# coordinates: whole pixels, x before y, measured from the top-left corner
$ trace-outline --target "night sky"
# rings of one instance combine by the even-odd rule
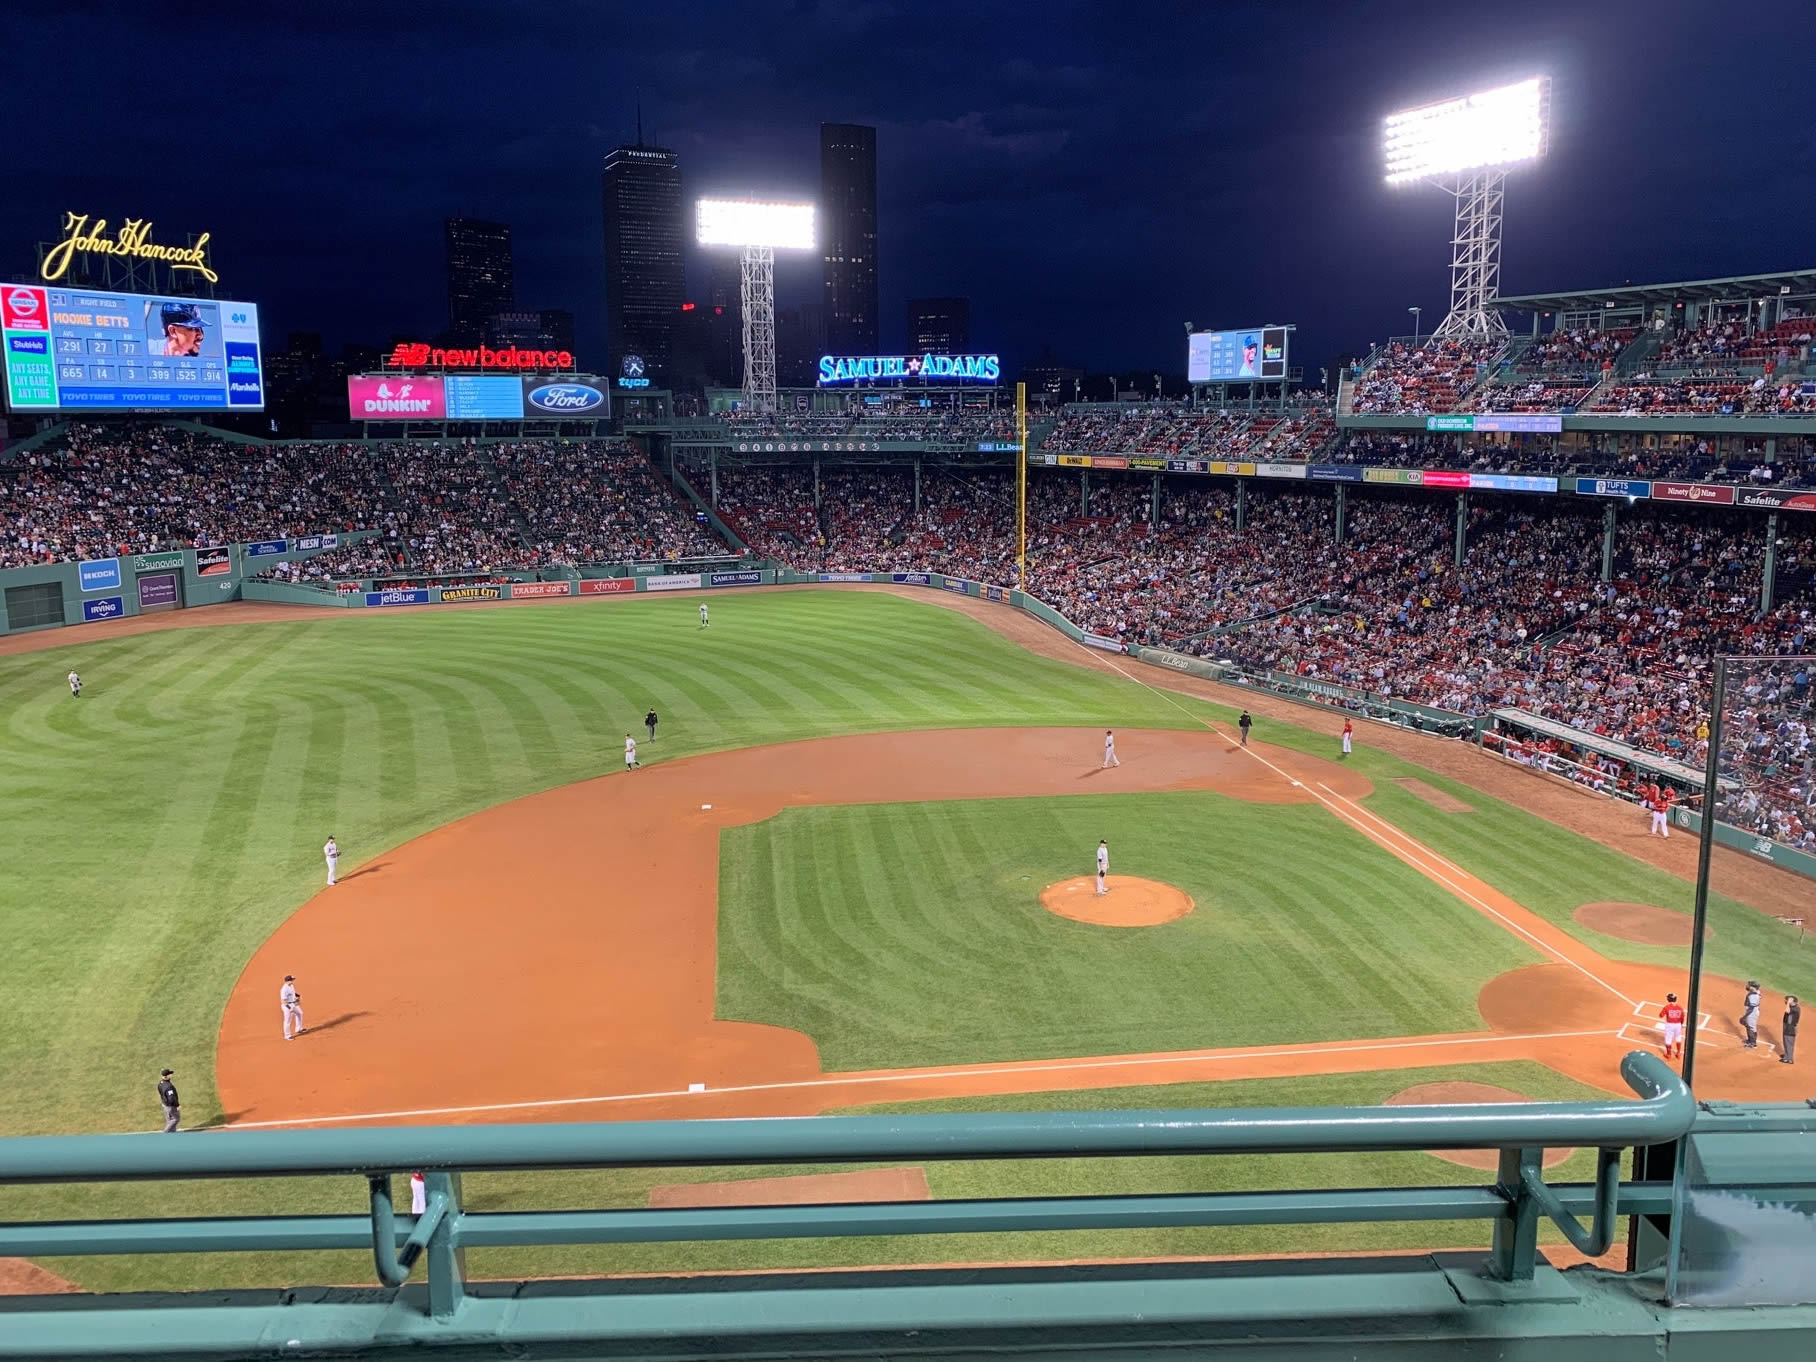
[[[1450,199],[1433,188],[1387,189],[1379,178],[1378,120],[1390,110],[1544,72],[1554,79],[1551,155],[1509,179],[1503,293],[1701,277],[1816,265],[1816,101],[1793,16],[1682,0],[1499,4],[976,4],[810,0],[784,5],[442,0],[432,7],[342,3],[149,5],[59,0],[0,10],[10,112],[0,209],[0,277],[29,273],[34,242],[56,238],[64,211],[153,218],[160,240],[211,231],[222,295],[260,302],[268,348],[292,329],[321,330],[331,344],[437,332],[446,322],[441,219],[456,213],[503,220],[514,227],[519,304],[575,311],[582,366],[604,363],[598,168],[607,149],[631,138],[640,86],[647,139],[680,152],[687,193],[817,194],[817,123],[848,120],[878,127],[883,347],[901,344],[908,296],[953,293],[973,298],[973,348],[1000,351],[1010,374],[1050,344],[1057,358],[1096,369],[1183,369],[1183,320],[1220,328],[1289,321],[1310,383],[1331,355],[1407,329],[1412,304],[1433,324],[1446,307]],[[779,269],[780,303],[818,299],[818,262]]]

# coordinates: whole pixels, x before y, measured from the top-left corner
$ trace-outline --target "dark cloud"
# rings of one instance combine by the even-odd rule
[[[0,14],[14,109],[43,111],[12,125],[0,219],[0,273],[23,271],[64,210],[153,217],[163,233],[211,230],[228,287],[265,304],[269,330],[324,329],[336,340],[435,330],[443,318],[440,219],[465,212],[512,222],[524,304],[573,308],[586,355],[602,347],[598,167],[606,150],[632,134],[640,90],[647,136],[681,151],[690,190],[816,191],[818,121],[868,121],[879,126],[884,341],[898,342],[904,298],[923,291],[972,295],[975,338],[1019,363],[1043,346],[1091,366],[1177,367],[1181,324],[1298,323],[1298,355],[1312,374],[1328,355],[1404,328],[1411,304],[1435,320],[1445,303],[1449,201],[1436,190],[1381,185],[1375,130],[1391,108],[1543,69],[1554,76],[1556,129],[1548,162],[1509,181],[1504,288],[1511,292],[1639,278],[1701,277],[1805,264],[1816,152],[1803,69],[1759,46],[1760,29],[1688,0],[1474,7],[1454,3],[940,6],[870,0],[635,6],[578,0],[450,0],[421,12],[359,4],[165,6],[69,0]],[[813,294],[815,271],[802,262],[781,270],[783,302]]]

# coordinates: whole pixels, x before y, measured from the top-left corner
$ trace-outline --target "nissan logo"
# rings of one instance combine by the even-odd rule
[[[565,413],[584,412],[603,405],[605,396],[597,389],[577,384],[553,384],[532,389],[526,397],[531,406],[541,411]]]
[[[32,290],[22,288],[11,291],[7,296],[7,302],[12,311],[23,317],[31,317],[37,314],[39,307],[38,295]]]

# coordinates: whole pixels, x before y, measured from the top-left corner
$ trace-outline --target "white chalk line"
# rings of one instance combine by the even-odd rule
[[[1554,1033],[1508,1034],[1490,1033],[1470,1036],[1223,1051],[1185,1052],[1153,1056],[1119,1057],[976,1066],[938,1070],[906,1069],[870,1074],[829,1074],[819,1078],[721,1086],[704,1090],[674,1089],[618,1094],[231,1123],[215,1129],[248,1130],[584,1106],[714,1095],[740,1094],[889,1084],[910,1085],[921,1082],[1033,1073],[1058,1074],[1116,1068],[1121,1069],[1197,1064],[1233,1064],[1260,1059],[1379,1052],[1467,1045],[1514,1044],[1536,1041],[1617,1036],[1615,1031],[1592,1030]]]
[[[1402,844],[1398,851],[1420,871],[1524,938],[1553,960],[1569,965],[1616,998],[1632,1007],[1634,1001],[1594,972],[1546,942],[1428,864],[1419,864],[1419,857],[1443,865],[1460,875],[1475,879],[1467,871],[1439,855],[1377,815],[1319,782],[1331,799],[1313,792],[1313,797],[1364,836],[1391,851],[1396,850],[1385,837],[1339,807],[1333,800],[1342,800],[1379,825]],[[1243,744],[1232,739],[1217,726],[1184,706],[1170,693],[1134,675],[1081,643],[1075,646],[1129,680],[1160,697],[1242,753],[1253,758],[1297,788],[1309,788],[1284,769]]]

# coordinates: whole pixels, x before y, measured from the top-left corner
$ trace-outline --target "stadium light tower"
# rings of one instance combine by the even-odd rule
[[[1538,76],[1515,84],[1393,114],[1383,123],[1386,180],[1390,186],[1422,181],[1437,184],[1455,197],[1451,309],[1431,334],[1435,337],[1489,339],[1506,337],[1505,320],[1490,305],[1498,295],[1504,183],[1508,168],[1540,158],[1546,150],[1549,116],[1548,79]]]
[[[738,247],[742,250],[741,283],[745,398],[748,406],[758,412],[774,412],[777,406],[774,283],[775,250],[815,248],[815,209],[813,204],[703,198],[696,202],[696,240],[703,247]]]

